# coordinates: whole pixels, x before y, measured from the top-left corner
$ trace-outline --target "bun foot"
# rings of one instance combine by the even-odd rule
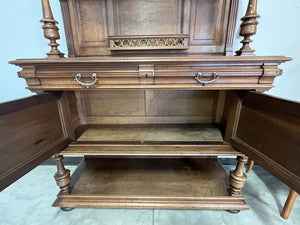
[[[240,212],[240,210],[228,210],[229,213],[236,214]]]
[[[67,207],[61,207],[60,209],[63,211],[71,211],[75,208]]]

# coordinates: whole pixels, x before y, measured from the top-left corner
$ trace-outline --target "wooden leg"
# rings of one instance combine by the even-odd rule
[[[294,203],[298,195],[298,193],[291,189],[287,199],[285,203],[284,207],[281,213],[282,218],[287,219],[288,219],[288,218],[290,214]]]
[[[252,170],[254,165],[254,161],[252,160],[250,160],[250,163],[248,168],[246,172],[247,173],[251,172],[251,170]]]
[[[232,195],[240,195],[241,193],[241,189],[243,188],[246,181],[247,177],[244,172],[244,166],[248,159],[246,156],[238,156],[237,159],[238,162],[236,167],[235,170],[231,171],[230,172],[229,182],[230,186],[230,191]]]
[[[58,154],[55,154],[54,161],[56,162],[57,166],[57,172],[54,176],[55,179],[57,184],[60,188],[61,190],[61,194],[69,194],[70,190],[70,180],[71,182],[70,174],[70,170],[67,169],[67,171],[65,168],[62,161],[63,157]]]

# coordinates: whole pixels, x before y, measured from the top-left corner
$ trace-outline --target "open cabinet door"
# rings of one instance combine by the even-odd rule
[[[71,130],[68,122],[67,109],[65,105],[66,102],[62,93],[48,93],[6,103],[0,104],[0,191],[18,179],[52,155],[60,151],[70,143]]]
[[[296,192],[300,193],[300,104],[295,102],[288,101],[276,98],[257,92],[239,92],[235,106],[236,106],[231,139],[232,145],[237,149],[249,157],[283,182]]]

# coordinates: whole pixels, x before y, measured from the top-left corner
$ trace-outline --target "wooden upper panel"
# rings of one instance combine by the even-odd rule
[[[69,56],[95,56],[127,53],[137,53],[130,50],[143,50],[139,52],[146,53],[160,52],[169,53],[211,53],[223,55],[232,53],[231,49],[236,20],[236,15],[238,4],[238,0],[155,0],[86,0],[61,0],[62,9],[69,52]]]

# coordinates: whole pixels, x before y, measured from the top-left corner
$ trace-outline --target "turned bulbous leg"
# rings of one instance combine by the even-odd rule
[[[70,192],[70,180],[71,182],[70,174],[70,170],[66,169],[65,168],[62,161],[63,157],[58,154],[55,154],[54,159],[57,165],[57,171],[54,177],[58,186],[59,186],[61,190],[61,194],[69,194]]]
[[[247,177],[244,172],[244,166],[248,159],[246,156],[238,156],[237,159],[238,162],[236,167],[235,170],[231,171],[230,172],[229,182],[230,186],[230,191],[232,195],[240,195],[241,193],[241,191],[245,184]]]

